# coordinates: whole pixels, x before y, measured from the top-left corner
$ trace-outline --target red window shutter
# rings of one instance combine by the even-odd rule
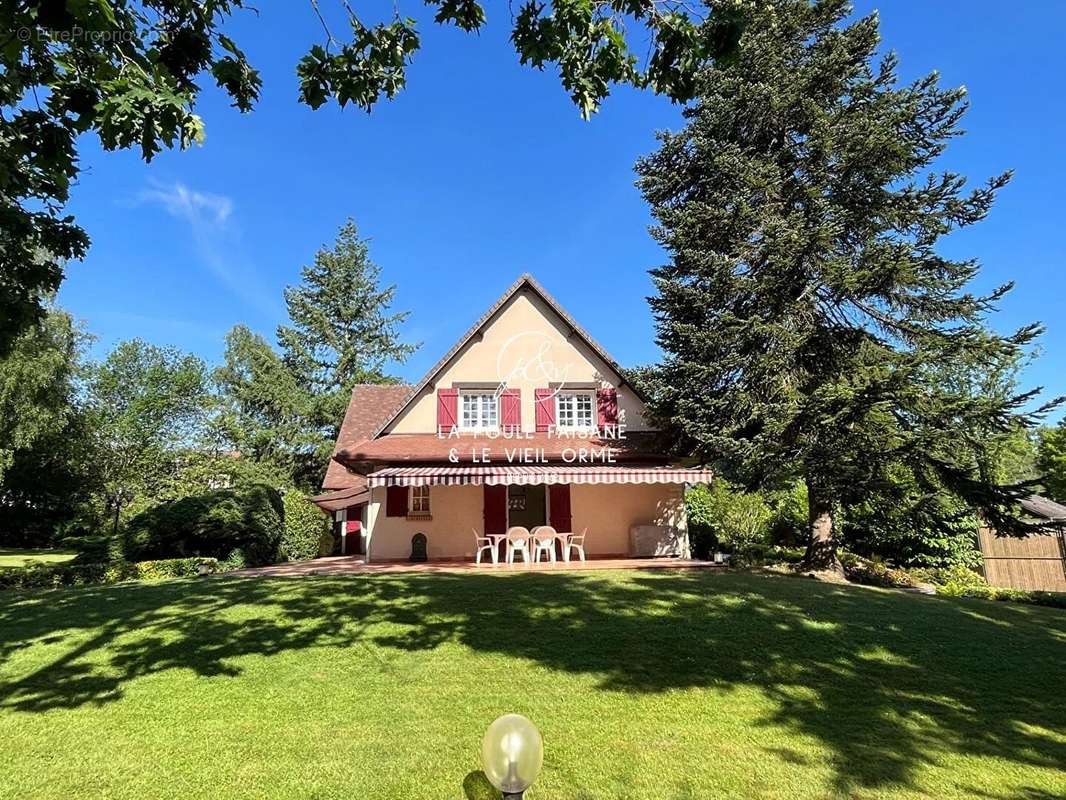
[[[501,424],[506,428],[511,428],[517,430],[521,430],[521,398],[519,389],[504,389],[500,395],[501,409]]]
[[[408,511],[408,488],[403,486],[387,486],[386,503],[386,516],[391,517],[406,516]]]
[[[598,419],[598,424],[601,429],[607,427],[616,426],[618,423],[618,415],[617,394],[616,389],[601,389],[597,391]]]
[[[549,489],[550,519],[550,525],[560,533],[572,531],[572,522],[570,490],[570,484],[550,484]]]
[[[537,432],[548,432],[550,426],[555,425],[555,391],[548,388],[539,388],[534,390],[535,410],[535,423]]]
[[[437,419],[438,431],[446,433],[453,427],[458,426],[458,389],[449,389],[443,388],[437,390]]]
[[[506,532],[507,522],[507,485],[489,485],[485,484],[483,488],[484,502],[484,534],[502,534]]]

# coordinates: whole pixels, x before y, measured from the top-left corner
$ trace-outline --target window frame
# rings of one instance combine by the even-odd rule
[[[409,487],[407,516],[412,517],[428,517],[431,513],[431,493],[429,484],[422,486],[413,486]],[[424,508],[418,507],[424,505]]]
[[[571,390],[567,391],[557,391],[555,399],[555,426],[562,431],[590,431],[595,429],[597,425],[597,392],[590,390]],[[582,397],[589,399],[588,424],[579,423],[578,399]],[[564,398],[573,401],[572,411],[573,415],[573,424],[564,424],[564,418],[562,404]]]
[[[468,432],[500,430],[500,423],[501,404],[499,394],[490,390],[459,390],[457,413],[459,426],[459,430]],[[468,424],[466,414],[466,398],[477,398],[475,411],[476,417],[476,424]],[[488,417],[487,412],[491,410],[491,424],[485,424]]]

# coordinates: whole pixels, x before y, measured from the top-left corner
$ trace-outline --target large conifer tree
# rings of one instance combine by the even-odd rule
[[[350,219],[341,228],[332,249],[323,248],[316,252],[313,264],[302,267],[300,285],[285,288],[285,299],[291,324],[277,327],[277,337],[287,366],[312,398],[314,423],[327,429],[327,438],[332,442],[343,417],[353,386],[359,383],[391,383],[397,380],[386,371],[390,364],[402,364],[419,346],[401,340],[399,329],[410,312],[392,312],[392,304],[396,289],[394,285],[382,286],[380,269],[370,258],[368,240],[360,238],[355,222]]]
[[[1023,533],[1028,527],[1014,516],[1015,501],[1028,487],[995,485],[979,468],[982,435],[1037,419],[1022,411],[1034,394],[978,396],[943,378],[943,365],[986,372],[1014,362],[1042,328],[1032,324],[1007,337],[994,334],[985,321],[1009,285],[981,297],[966,288],[979,270],[976,260],[952,260],[937,250],[942,236],[983,219],[1009,173],[970,191],[962,175],[932,170],[949,140],[958,135],[966,91],[941,88],[935,74],[901,86],[893,54],[874,61],[879,41],[877,16],[846,22],[850,9],[845,0],[760,2],[732,62],[704,71],[683,131],[662,136],[661,149],[638,163],[639,184],[659,224],[652,231],[671,256],[669,263],[652,271],[658,294],[651,299],[666,360],[659,375],[658,413],[675,428],[682,446],[708,461],[721,460],[751,484],[799,474],[807,483],[812,537],[806,564],[813,569],[837,569],[835,510],[887,484],[892,466],[904,465],[931,491],[950,491],[981,510],[1000,532]]]

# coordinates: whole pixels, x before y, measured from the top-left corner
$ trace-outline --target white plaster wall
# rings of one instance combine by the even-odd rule
[[[641,524],[671,525],[686,530],[686,524],[683,502],[683,489],[682,485],[656,484],[635,484],[631,485],[575,485],[571,487],[571,510],[574,533],[587,527],[586,553],[597,555],[629,555],[629,528]]]
[[[479,486],[431,486],[430,491],[430,504],[432,519],[410,519],[403,517],[390,517],[385,514],[385,489],[375,489],[370,507],[375,515],[371,537],[370,556],[372,561],[409,558],[411,551],[411,537],[419,531],[427,535],[428,554],[431,559],[472,557],[474,552],[474,537],[472,529],[483,530],[483,488]]]

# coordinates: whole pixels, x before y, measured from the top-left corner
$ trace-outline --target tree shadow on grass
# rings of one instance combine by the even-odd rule
[[[559,671],[594,676],[600,691],[653,694],[671,689],[755,687],[774,701],[772,714],[760,722],[816,739],[829,751],[838,791],[914,786],[919,767],[953,753],[970,753],[1053,770],[1066,763],[1066,695],[1062,691],[1066,645],[1066,613],[978,601],[956,602],[783,578],[662,572],[615,577],[566,574],[421,574],[280,580],[232,579],[81,590],[0,600],[0,658],[52,638],[61,630],[71,637],[70,647],[20,678],[0,679],[0,707],[31,712],[115,701],[130,680],[171,668],[184,668],[206,676],[239,674],[233,660],[246,654],[270,655],[319,645],[420,652],[454,641],[475,651],[527,659]]]

